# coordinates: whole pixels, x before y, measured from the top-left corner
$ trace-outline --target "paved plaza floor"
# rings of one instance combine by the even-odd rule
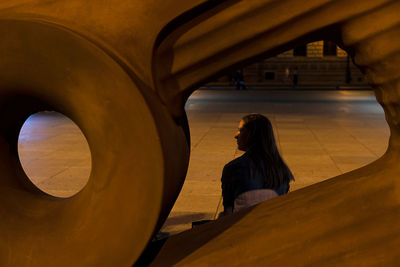
[[[277,91],[270,90],[238,91],[226,90],[198,90],[192,94],[186,105],[191,133],[191,158],[186,180],[179,196],[162,230],[173,234],[190,228],[192,221],[212,219],[222,210],[220,180],[223,166],[242,153],[237,150],[234,135],[241,117],[250,113],[261,113],[267,116],[272,122],[280,152],[296,179],[291,185],[290,192],[366,165],[381,156],[387,148],[389,133],[383,110],[376,100],[372,91],[295,91],[291,90]],[[24,128],[20,137],[19,150],[21,160],[26,171],[36,184],[50,193],[60,196],[66,196],[87,182],[90,170],[90,152],[79,130],[66,118],[53,113],[43,113],[31,118]]]

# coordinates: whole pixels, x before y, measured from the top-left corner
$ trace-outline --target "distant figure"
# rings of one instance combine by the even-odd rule
[[[292,73],[293,77],[293,88],[297,88],[296,87],[298,84],[298,70],[296,66],[293,70],[293,75]]]
[[[234,78],[236,86],[237,91],[238,90],[243,89],[243,90],[247,90],[245,83],[244,84],[243,74],[242,70],[237,70],[239,71],[236,71]]]
[[[246,116],[240,121],[238,131],[235,136],[237,140],[238,149],[247,152],[224,166],[223,172],[221,180],[224,211],[221,215],[227,215],[244,208],[248,207],[277,196],[285,194],[289,191],[289,184],[294,178],[291,172],[281,157],[279,153],[276,145],[272,126],[268,118],[260,114],[251,114]]]
[[[291,68],[287,67],[285,69],[285,82],[290,82],[291,81],[290,76],[290,69]]]

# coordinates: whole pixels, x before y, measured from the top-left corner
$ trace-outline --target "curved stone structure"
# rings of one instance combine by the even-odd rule
[[[400,136],[399,97],[400,30],[399,1],[379,0],[330,1],[326,0],[301,1],[297,0],[207,1],[151,1],[9,0],[0,3],[0,155],[1,162],[0,227],[3,236],[0,245],[0,266],[41,266],[50,264],[60,266],[92,266],[130,265],[137,259],[154,232],[161,226],[173,204],[183,182],[189,158],[188,129],[183,106],[188,96],[199,84],[229,69],[259,57],[273,55],[301,43],[322,39],[332,39],[348,51],[373,84],[378,100],[383,106],[391,131],[389,149],[381,159],[363,168],[295,192],[220,221],[170,238],[153,265],[224,263],[228,260],[235,264],[334,264],[338,263],[387,265],[398,262],[400,255],[397,248],[400,242],[400,188],[398,160]],[[26,118],[34,112],[48,108],[56,110],[68,116],[81,128],[87,139],[92,153],[92,172],[87,186],[73,198],[56,199],[46,195],[31,184],[22,170],[16,151],[19,130]]]

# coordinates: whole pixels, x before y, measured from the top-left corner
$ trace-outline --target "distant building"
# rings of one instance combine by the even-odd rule
[[[328,41],[319,41],[310,43],[285,52],[276,56],[248,66],[243,69],[244,80],[247,85],[254,86],[272,85],[273,86],[292,86],[295,82],[299,86],[315,86],[319,85],[335,87],[335,86],[358,85],[363,86],[367,85],[361,72],[352,62],[345,51],[339,48],[335,43]],[[227,75],[209,84],[216,85],[227,85],[231,84],[232,75]]]

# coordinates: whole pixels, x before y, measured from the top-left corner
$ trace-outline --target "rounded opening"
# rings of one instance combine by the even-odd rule
[[[323,53],[324,41],[319,41],[307,44],[307,53],[302,57],[296,57],[296,51],[292,49],[270,58],[262,58],[250,65],[236,68],[240,68],[247,90],[236,90],[235,69],[216,79],[205,84],[193,93],[186,102],[185,108],[190,128],[191,148],[190,161],[185,182],[172,210],[161,231],[175,234],[187,230],[196,225],[218,218],[218,214],[224,210],[221,188],[221,179],[224,166],[233,160],[243,155],[244,151],[240,151],[235,137],[242,117],[251,113],[260,113],[266,116],[271,122],[275,136],[275,141],[281,156],[290,169],[296,180],[290,183],[291,192],[358,169],[378,159],[387,151],[390,132],[382,106],[377,102],[374,91],[363,79],[362,72],[352,62],[345,51],[336,46],[337,56],[326,58]]]
[[[76,124],[67,117],[57,112],[48,111],[33,114],[26,120],[21,129],[18,140],[18,152],[20,161],[24,171],[32,183],[42,191],[54,197],[66,198],[75,195],[83,189],[89,180],[91,169],[91,155],[88,143],[82,132]]]

